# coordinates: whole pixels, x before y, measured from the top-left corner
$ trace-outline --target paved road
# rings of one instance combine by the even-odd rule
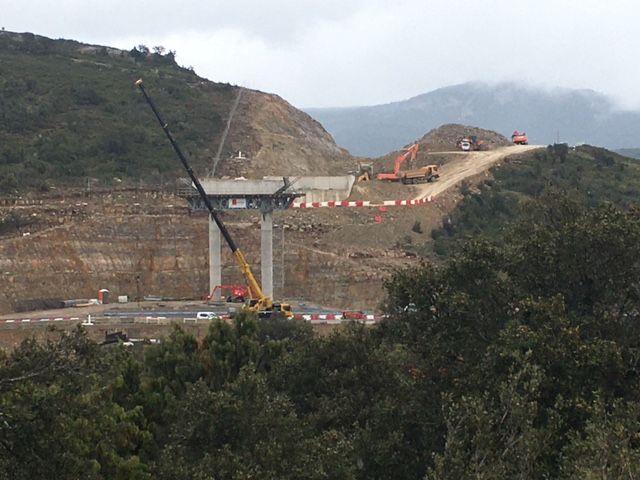
[[[82,323],[86,325],[91,325],[95,322],[103,323],[107,321],[118,322],[120,318],[127,321],[136,319],[153,322],[160,321],[164,322],[177,320],[192,321],[198,320],[198,312],[209,312],[220,318],[230,318],[231,314],[237,312],[242,308],[242,304],[228,304],[224,305],[203,305],[199,310],[183,309],[177,310],[155,309],[105,310],[98,312],[61,316],[47,316],[42,312],[38,315],[32,315],[28,317],[17,316],[0,318],[0,327],[15,328],[62,322],[67,323]],[[380,316],[367,311],[345,311],[308,306],[297,306],[294,311],[296,320],[309,321],[313,323],[340,323],[347,320],[357,320],[371,323],[380,320]],[[200,316],[199,320],[206,321],[211,319]]]

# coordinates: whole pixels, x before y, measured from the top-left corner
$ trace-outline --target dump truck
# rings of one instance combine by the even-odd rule
[[[420,144],[416,143],[407,148],[403,153],[396,157],[394,164],[394,171],[387,173],[381,173],[376,176],[377,180],[400,181],[404,184],[411,184],[431,182],[439,177],[437,165],[429,165],[408,170],[401,171],[401,166],[408,160],[412,165],[415,161]]]
[[[512,135],[511,138],[513,143],[517,145],[527,145],[528,143],[528,138],[525,132],[520,132],[517,130],[515,130]]]
[[[460,150],[465,151],[470,151],[471,149],[471,142],[466,138],[462,138],[457,141],[457,146]]]
[[[438,178],[439,178],[438,167],[437,165],[429,165],[411,170],[400,172],[400,179],[403,184],[411,184],[424,183],[431,182]]]
[[[483,141],[478,139],[476,135],[471,135],[473,136],[468,136],[459,138],[456,143],[457,147],[463,151],[476,151],[483,150],[485,147]]]

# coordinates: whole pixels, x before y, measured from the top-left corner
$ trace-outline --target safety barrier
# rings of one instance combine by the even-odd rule
[[[291,204],[290,208],[331,208],[362,207],[400,206],[410,206],[426,204],[435,200],[435,196],[428,196],[421,199],[389,200],[385,200],[381,202],[375,202],[363,200],[357,201],[338,201],[316,202],[303,202]]]
[[[42,324],[66,322],[80,322],[84,325],[90,326],[98,324],[133,323],[156,324],[166,324],[174,322],[189,323],[206,323],[216,319],[229,320],[233,317],[229,314],[222,314],[210,319],[199,319],[195,317],[178,317],[156,316],[149,315],[145,316],[119,317],[114,317],[94,316],[90,315],[82,317],[75,316],[32,318],[22,318],[4,319],[0,320],[0,326],[38,325]],[[348,314],[342,313],[316,314],[295,314],[293,319],[307,321],[313,324],[319,323],[328,324],[339,324],[345,321],[352,321],[363,322],[368,324],[380,321],[384,317],[376,314],[366,314],[359,312],[348,312]]]

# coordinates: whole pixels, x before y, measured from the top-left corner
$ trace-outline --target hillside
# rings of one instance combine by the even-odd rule
[[[434,189],[432,201],[414,207],[293,209],[275,214],[274,243],[276,297],[298,299],[341,308],[375,308],[383,298],[383,282],[399,267],[425,262],[440,262],[439,255],[450,253],[461,239],[482,237],[496,238],[506,225],[521,218],[520,204],[556,188],[580,196],[588,206],[611,202],[624,207],[636,203],[640,190],[640,163],[600,148],[585,146],[563,152],[561,147],[544,148],[507,146],[484,152],[437,152],[417,160],[442,162],[441,177],[436,183],[411,186],[375,181],[355,184],[351,199],[378,200],[424,198],[424,188]],[[190,215],[182,200],[169,193],[134,189],[105,192],[95,191],[72,194],[42,195],[30,202],[8,202],[0,208],[0,270],[5,274],[6,285],[0,294],[0,313],[7,313],[28,302],[50,298],[93,298],[99,288],[110,288],[112,292],[130,295],[164,295],[174,297],[199,298],[207,289],[207,223],[204,215]],[[255,271],[260,272],[260,230],[256,214],[227,213],[224,218]],[[225,282],[243,281],[226,248],[223,260]],[[420,150],[429,151],[428,143]]]
[[[447,255],[467,239],[482,237],[495,240],[507,226],[521,220],[523,206],[539,198],[550,195],[565,194],[590,208],[609,203],[624,209],[637,205],[640,194],[640,166],[637,161],[604,149],[585,145],[571,149],[564,145],[555,145],[516,157],[490,170],[491,176],[477,186],[468,183],[461,188],[464,198],[444,218],[441,226],[430,233],[435,243],[428,242],[423,244],[424,254],[433,250],[442,255]]]
[[[0,35],[0,195],[31,189],[46,191],[58,184],[117,183],[160,184],[169,182],[181,172],[181,167],[134,83],[137,78],[142,78],[183,149],[189,156],[197,172],[202,175],[211,170],[229,120],[229,131],[222,148],[216,174],[253,176],[312,173],[328,174],[344,172],[350,156],[337,146],[321,125],[277,96],[209,81],[176,64],[175,53],[154,47],[153,52],[143,46],[124,51],[102,46],[93,46],[67,40],[55,40],[27,33],[21,34],[3,31]],[[245,160],[231,161],[242,150]]]
[[[208,287],[207,227],[206,215],[190,214],[184,200],[166,191],[134,188],[114,190],[68,191],[51,192],[26,199],[0,199],[0,268],[6,281],[0,296],[0,314],[47,304],[48,299],[93,298],[98,289],[103,288],[135,298],[146,295],[159,295],[182,298],[200,298]],[[452,187],[437,194],[434,201],[414,207],[292,209],[274,214],[274,281],[276,297],[309,301],[328,307],[375,309],[383,298],[383,283],[397,268],[416,263],[417,247],[429,240],[429,232],[440,224],[443,214],[454,208],[460,196],[453,173],[431,185]],[[226,224],[240,244],[255,273],[260,271],[260,231],[258,214],[247,212],[229,212],[224,215]],[[444,163],[443,172],[459,170],[472,183],[482,179],[481,171],[464,167],[469,162],[486,169],[484,154],[507,156],[518,153],[522,147],[510,146],[488,152],[459,152],[437,154]],[[409,186],[396,183],[374,181],[355,184],[351,198],[375,201],[416,198],[424,185]],[[242,282],[242,276],[228,250],[223,249],[224,281],[229,283]]]
[[[205,216],[189,215],[183,201],[165,189],[144,187],[164,183],[165,187],[183,172],[133,82],[141,76],[200,175],[211,170],[224,129],[230,126],[215,174],[241,176],[313,173],[338,174],[353,168],[353,159],[336,145],[320,124],[275,96],[205,80],[176,65],[173,53],[150,53],[138,48],[129,52],[28,35],[1,33],[0,38],[0,184],[0,266],[7,284],[0,294],[0,312],[14,311],[24,301],[74,297],[92,297],[99,288],[107,287],[130,296],[161,293],[171,296],[197,298],[207,289],[207,228]],[[496,232],[519,215],[519,202],[539,195],[551,187],[580,191],[589,205],[610,201],[625,206],[637,200],[640,179],[638,163],[602,149],[584,146],[564,153],[560,146],[530,153],[509,145],[508,139],[495,131],[473,127],[467,122],[415,133],[405,144],[419,141],[418,165],[435,163],[441,166],[441,180],[427,186],[438,189],[428,193],[421,187],[369,181],[354,186],[351,198],[376,201],[434,197],[432,201],[416,207],[293,210],[277,214],[276,255],[279,260],[277,295],[348,308],[375,308],[382,297],[383,281],[399,267],[416,263],[416,255],[437,261],[433,252],[446,253],[459,238]],[[259,236],[255,217],[229,214],[229,223],[255,269],[259,270]],[[488,152],[449,152],[461,135],[475,135],[486,142]],[[374,172],[390,169],[397,151],[374,160]],[[6,199],[6,194],[30,188],[40,192],[28,199]],[[231,258],[226,257],[225,278],[242,280]],[[119,188],[63,189],[60,185],[97,185]],[[244,157],[234,158],[240,149]]]
[[[305,110],[322,123],[340,145],[355,155],[378,156],[390,151],[395,150],[421,136],[424,132],[446,123],[479,125],[508,136],[516,129],[526,131],[532,144],[549,144],[558,140],[572,144],[587,143],[612,148],[635,148],[640,143],[636,133],[640,128],[640,113],[620,111],[609,98],[590,90],[569,90],[565,89],[543,90],[510,83],[491,85],[479,83],[467,83],[439,89],[402,101],[381,105],[346,108],[318,109],[310,108]]]
[[[463,137],[474,136],[482,143],[482,150],[493,150],[499,147],[511,145],[510,140],[496,132],[468,125],[452,124],[446,124],[433,129],[409,143],[418,143],[419,147],[416,157],[415,166],[419,167],[431,164],[441,165],[448,162],[453,154],[462,154],[457,148],[457,140]],[[396,150],[373,160],[375,173],[386,171],[393,171],[395,158],[400,154],[402,150]],[[407,169],[406,165],[401,169]]]
[[[449,151],[454,149],[458,138],[474,136],[482,143],[482,149],[490,150],[498,147],[511,145],[512,142],[504,136],[494,131],[467,125],[451,124],[446,124],[428,131],[424,136],[420,138],[419,143],[427,145],[430,151]]]
[[[620,149],[616,150],[616,153],[631,158],[640,159],[640,148],[628,148],[626,149]]]

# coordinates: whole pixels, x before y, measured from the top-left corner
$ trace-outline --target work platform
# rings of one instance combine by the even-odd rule
[[[243,179],[228,180],[210,179],[203,179],[201,183],[214,209],[218,211],[239,209],[252,210],[259,210],[263,212],[272,212],[276,210],[283,210],[289,208],[295,199],[306,195],[305,192],[289,191],[284,180],[280,179],[251,180]],[[179,191],[179,195],[185,198],[193,211],[207,211],[207,208],[195,188],[184,188]]]
[[[304,176],[288,177],[289,187],[284,189],[284,177],[266,177],[262,179],[247,179],[243,178],[229,179],[206,178],[200,181],[217,211],[237,208],[244,209],[261,209],[274,205],[273,210],[288,208],[293,194],[295,198],[303,196],[303,202],[345,201],[349,196],[355,180],[354,175],[344,175],[340,176]],[[205,207],[196,190],[187,183],[185,188],[179,189],[179,194],[188,200],[189,204],[196,210],[204,210]]]

